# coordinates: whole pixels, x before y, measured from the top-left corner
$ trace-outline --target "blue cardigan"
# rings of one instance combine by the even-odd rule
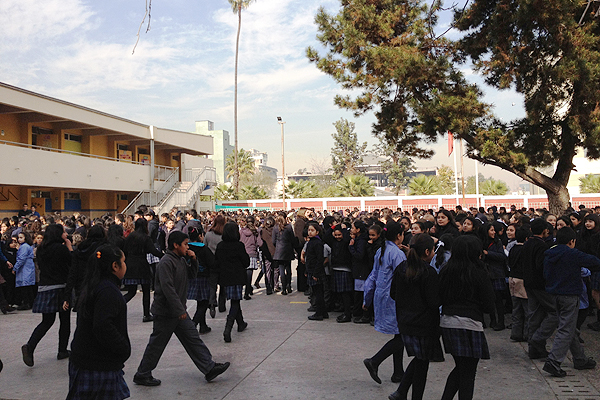
[[[17,254],[17,260],[13,268],[16,278],[15,286],[18,287],[30,286],[35,285],[36,282],[34,258],[33,248],[25,242],[19,246]]]

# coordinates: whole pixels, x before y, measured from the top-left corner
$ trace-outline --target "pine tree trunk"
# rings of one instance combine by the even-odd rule
[[[241,3],[238,9],[238,26],[236,42],[235,61],[235,72],[234,95],[234,163],[234,185],[236,197],[238,196],[239,190],[239,180],[240,176],[239,172],[238,155],[238,135],[237,112],[238,94],[238,62],[239,46],[239,42],[241,27],[241,16],[242,8],[241,10]]]
[[[548,190],[547,193],[549,204],[549,211],[553,214],[559,216],[563,214],[569,205],[570,200],[570,196],[567,187],[562,187],[556,194]]]

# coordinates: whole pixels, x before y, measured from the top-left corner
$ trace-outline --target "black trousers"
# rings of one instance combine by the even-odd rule
[[[144,316],[150,316],[150,284],[141,284],[143,296],[142,298],[143,308],[143,312]],[[124,296],[125,301],[128,302],[137,294],[137,285],[126,285],[127,292]]]
[[[308,288],[308,286],[306,280],[301,278],[305,276],[306,270],[305,264],[298,260],[298,264],[296,269],[297,271],[297,287],[298,291],[303,292],[305,292]]]
[[[291,288],[291,281],[292,277],[291,272],[291,260],[278,260],[277,262],[279,266],[280,277],[281,281],[282,291]]]
[[[391,355],[393,356],[393,376],[400,376],[404,373],[403,364],[404,343],[400,334],[396,334],[393,339],[389,340],[371,359],[374,365],[377,367],[386,359]]]
[[[314,305],[316,309],[316,315],[325,315],[327,311],[326,310],[324,298],[324,285],[321,283],[312,286],[313,295],[315,299],[315,301]]]
[[[409,364],[398,387],[397,392],[400,394],[401,398],[407,398],[408,391],[412,386],[412,394],[411,396],[412,400],[422,400],[426,384],[429,364],[429,360],[419,359],[415,357]]]
[[[156,367],[173,333],[175,334],[196,366],[203,374],[207,374],[215,365],[210,352],[200,337],[198,331],[189,316],[184,319],[155,316],[153,323],[153,330],[141,361],[137,371],[136,376],[143,378],[152,376],[152,372]]]
[[[34,351],[38,344],[48,331],[53,325],[55,321],[57,313],[42,313],[42,321],[34,330],[27,344],[32,352]],[[70,333],[70,310],[68,311],[64,311],[58,312],[60,324],[59,331],[59,335],[58,352],[66,352]]]

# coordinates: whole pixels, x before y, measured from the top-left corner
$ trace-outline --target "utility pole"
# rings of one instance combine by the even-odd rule
[[[282,200],[283,208],[284,212],[286,210],[285,191],[285,171],[284,150],[284,126],[285,122],[283,121],[281,117],[277,117],[278,123],[280,124],[281,128],[281,146],[282,168]]]

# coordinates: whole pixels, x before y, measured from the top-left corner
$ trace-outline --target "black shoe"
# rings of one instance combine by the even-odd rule
[[[288,294],[286,290],[285,289],[280,293],[283,295],[287,295]]]
[[[310,294],[310,290],[308,289],[304,291],[304,295],[307,296],[311,295]]]
[[[574,368],[578,370],[593,369],[596,367],[596,361],[592,359],[594,358],[589,357],[584,363],[574,363]]]
[[[254,286],[256,289],[260,289],[261,287],[259,283],[260,282],[256,282],[255,281]]]
[[[352,320],[351,316],[343,314],[336,318],[336,322],[341,323],[351,322]]]
[[[148,322],[152,322],[154,319],[152,315],[148,315],[143,317],[143,321],[144,323]]]
[[[227,311],[226,307],[219,307],[218,310],[220,313],[225,313]]]
[[[396,383],[400,383],[402,381],[403,375],[404,374],[399,374],[401,375],[392,375],[391,378],[391,382]]]
[[[595,331],[600,331],[600,321],[597,321],[593,323],[590,323],[586,326],[589,326],[587,327]]]
[[[26,304],[22,304],[15,309],[19,311],[30,310],[32,307],[30,305]]]
[[[1,372],[3,368],[3,364],[1,360],[0,361],[0,372]]]
[[[32,352],[27,344],[26,344],[22,346],[22,353],[23,361],[27,366],[32,367],[34,366],[33,350]]]
[[[353,322],[359,324],[368,324],[370,321],[370,319],[366,317],[358,317],[354,318]]]
[[[224,362],[226,363],[215,363],[214,367],[208,372],[205,376],[206,381],[209,382],[216,378],[216,377],[224,372],[229,368],[230,364],[229,362]]]
[[[244,300],[251,300],[252,298],[251,299],[250,295],[245,295],[244,298]]]
[[[266,295],[271,295],[275,292],[272,290],[267,290],[266,293]]]
[[[248,326],[248,323],[244,321],[241,322],[243,323],[238,323],[237,331],[239,332],[243,332]]]
[[[212,329],[209,326],[205,325],[201,325],[199,329],[199,334],[205,334],[211,332]]]
[[[515,337],[511,336],[510,339],[511,341],[516,342],[523,342],[528,341],[525,338],[521,337]]]
[[[211,317],[211,318],[215,318],[216,314],[216,308],[214,304],[211,304],[209,307],[209,313]]]
[[[315,306],[309,306],[311,307],[307,308],[307,311],[310,312],[316,312],[317,310]]]
[[[323,315],[317,315],[315,312],[315,314],[308,316],[309,321],[310,320],[317,321],[323,321],[324,318]]]
[[[323,319],[329,319],[329,315],[326,311],[323,315]]]
[[[159,386],[161,383],[161,381],[151,376],[147,377],[140,377],[136,374],[133,378],[133,382],[138,385],[145,386]]]
[[[494,326],[493,325],[493,330],[496,331],[501,331],[507,328],[505,326],[502,322],[502,324],[499,323]]]
[[[292,288],[290,287],[288,287],[287,290],[290,295],[292,292]]]
[[[406,397],[402,397],[400,393],[397,392],[399,391],[395,391],[388,396],[388,400],[402,400],[406,399]]]
[[[363,360],[363,362],[369,373],[371,377],[376,383],[381,384],[382,382],[380,378],[378,376],[378,368],[374,366],[372,360],[369,358]]]
[[[553,363],[548,360],[549,361],[546,361],[542,369],[552,375],[552,376],[561,378],[566,376],[567,374],[566,372],[559,367],[555,366]]]
[[[57,360],[61,360],[66,359],[70,357],[71,351],[67,350],[65,351],[59,352],[57,355]]]

